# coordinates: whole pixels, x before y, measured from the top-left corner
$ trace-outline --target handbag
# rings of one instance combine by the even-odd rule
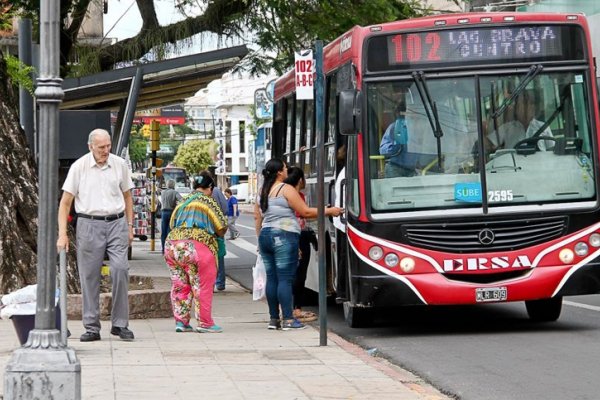
[[[266,271],[263,260],[260,254],[258,254],[255,265],[252,270],[253,278],[253,300],[260,300],[264,298],[266,294]]]

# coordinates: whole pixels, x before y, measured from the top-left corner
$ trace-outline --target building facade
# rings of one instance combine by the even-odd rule
[[[223,171],[216,170],[220,186],[229,186],[248,182],[250,173],[249,166],[251,152],[253,116],[254,92],[258,89],[263,89],[269,81],[275,78],[274,76],[251,77],[228,73],[219,80],[214,81],[187,101],[184,105],[188,126],[197,132],[193,137],[188,137],[185,141],[199,139],[213,139],[223,148]]]

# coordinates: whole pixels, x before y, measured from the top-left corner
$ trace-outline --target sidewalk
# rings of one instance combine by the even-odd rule
[[[268,319],[267,306],[264,301],[253,302],[249,292],[228,279],[226,291],[215,293],[212,316],[225,331],[219,334],[175,333],[173,319],[130,320],[130,327],[137,337],[134,342],[124,342],[109,334],[110,321],[103,321],[100,342],[83,343],[78,340],[84,329],[79,321],[68,321],[72,335],[68,345],[75,349],[82,367],[82,399],[149,400],[204,398],[227,399],[361,399],[429,400],[448,398],[412,374],[376,357],[369,356],[365,351],[330,332],[327,346],[319,346],[319,330],[312,327],[298,331],[271,331],[266,329]],[[133,258],[130,262],[132,274],[168,277],[168,272],[159,251],[149,252],[149,242],[135,241]],[[18,343],[11,321],[0,320],[0,368],[4,369]]]

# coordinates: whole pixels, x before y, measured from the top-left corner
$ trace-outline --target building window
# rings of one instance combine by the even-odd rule
[[[225,121],[225,151],[226,153],[230,153],[232,152],[231,133],[231,121],[227,120],[229,121]]]
[[[246,159],[245,157],[240,157],[239,162],[239,172],[248,172],[248,168],[247,164]]]
[[[239,139],[240,149],[240,153],[245,153],[245,121],[239,121]]]

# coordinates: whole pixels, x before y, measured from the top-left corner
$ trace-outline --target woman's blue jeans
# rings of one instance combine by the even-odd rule
[[[281,305],[281,311],[283,319],[293,319],[293,306],[292,286],[295,276],[298,263],[299,234],[283,230],[271,228],[263,228],[260,233],[258,240],[259,246],[259,250],[264,262],[267,276],[266,291],[266,295],[271,319],[279,319],[279,308]]]

